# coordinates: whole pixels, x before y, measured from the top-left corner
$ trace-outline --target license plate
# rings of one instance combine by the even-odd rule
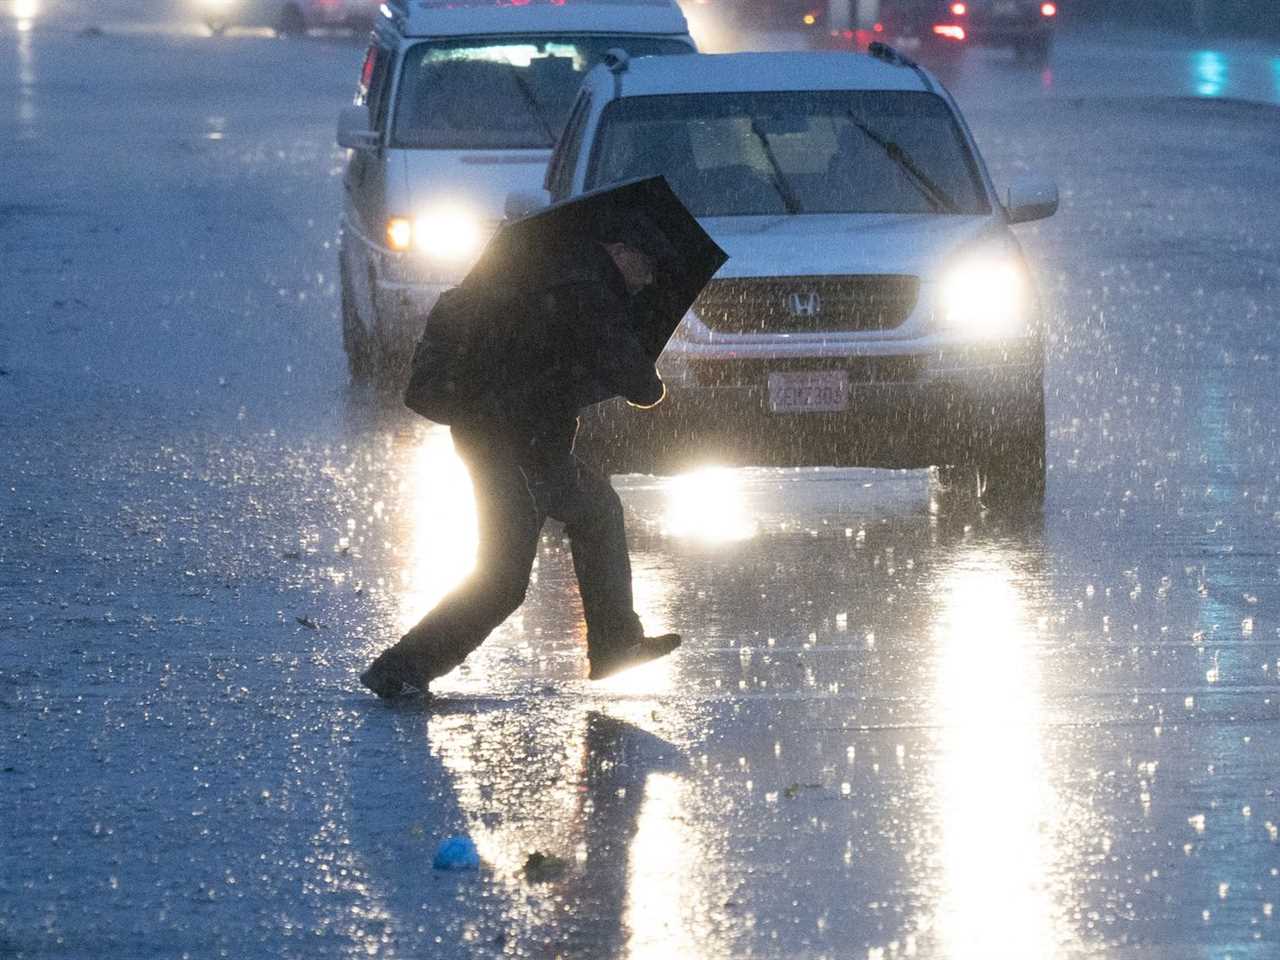
[[[1016,16],[1019,12],[1019,4],[1014,0],[998,0],[994,5],[993,13],[998,16]]]
[[[838,412],[848,408],[849,384],[847,370],[830,370],[825,371],[791,372],[772,372],[768,377],[769,406],[772,413]]]

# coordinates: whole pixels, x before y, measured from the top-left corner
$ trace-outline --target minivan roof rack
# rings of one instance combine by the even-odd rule
[[[601,61],[611,73],[618,74],[625,72],[629,69],[630,55],[625,49],[618,47],[611,47],[603,54]]]
[[[382,0],[379,11],[383,16],[390,20],[398,27],[402,27],[409,17],[409,0]]]
[[[888,44],[878,41],[873,41],[868,46],[869,55],[890,65],[899,66],[913,70],[920,78],[926,89],[935,93],[935,86],[918,63]]]
[[[915,62],[890,45],[880,41],[872,41],[868,47],[868,53],[875,58],[894,65],[911,68],[916,66]]]
[[[629,69],[630,55],[624,48],[613,47],[608,49],[603,55],[600,61],[613,76],[613,94],[615,98],[621,97],[622,81],[622,75]]]

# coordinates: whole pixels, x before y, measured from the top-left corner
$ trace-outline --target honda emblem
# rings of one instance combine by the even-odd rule
[[[795,292],[788,295],[787,303],[791,314],[796,317],[815,317],[821,312],[821,301],[817,291]]]

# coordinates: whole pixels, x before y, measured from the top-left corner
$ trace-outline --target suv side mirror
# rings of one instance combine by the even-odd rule
[[[342,110],[339,115],[337,129],[337,142],[342,147],[359,150],[376,149],[381,142],[378,132],[369,128],[369,110],[363,106],[350,106]]]
[[[1057,185],[1052,179],[1035,175],[1027,175],[1015,179],[1007,188],[1004,200],[1009,222],[1014,224],[1032,221],[1050,217],[1057,211],[1059,204],[1059,195]]]
[[[523,190],[509,193],[506,197],[504,205],[504,214],[507,220],[519,219],[539,211],[549,205],[549,194],[546,190],[529,191]]]

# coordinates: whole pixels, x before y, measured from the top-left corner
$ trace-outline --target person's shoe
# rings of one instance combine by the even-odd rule
[[[430,677],[425,677],[413,659],[393,646],[379,655],[360,676],[361,683],[382,699],[395,699],[419,693],[427,699],[431,696],[428,687]]]
[[[654,660],[671,653],[681,644],[681,637],[677,634],[668,634],[655,637],[644,637],[629,644],[622,645],[601,654],[589,655],[589,679],[600,680],[614,675],[626,669]]]

